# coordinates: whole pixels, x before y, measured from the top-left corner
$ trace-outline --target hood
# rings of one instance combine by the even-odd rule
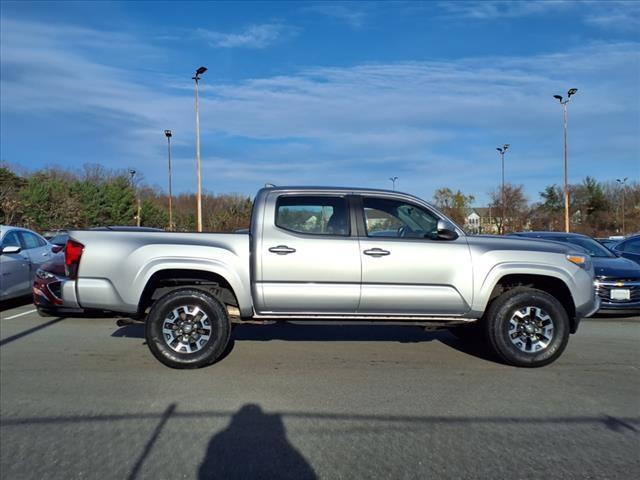
[[[523,237],[511,236],[506,237],[502,236],[488,235],[469,235],[466,238],[470,246],[474,246],[491,250],[506,250],[529,251],[538,251],[563,254],[583,252],[579,247],[574,248],[570,245],[563,243],[546,240]]]
[[[640,265],[629,259],[622,257],[592,257],[595,272],[595,276],[598,277],[624,279],[640,279]]]

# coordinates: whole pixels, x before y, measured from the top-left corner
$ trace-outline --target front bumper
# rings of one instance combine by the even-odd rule
[[[600,279],[596,279],[594,283],[594,289],[601,302],[600,310],[614,310],[618,311],[625,310],[636,310],[640,309],[640,281],[636,280]],[[629,290],[629,299],[611,299],[611,291],[616,289]]]

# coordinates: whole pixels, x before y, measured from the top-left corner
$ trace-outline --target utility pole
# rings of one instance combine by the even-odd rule
[[[137,194],[134,179],[135,173],[136,175],[136,170],[134,169],[130,169],[129,171],[131,183],[131,185],[137,205],[137,214],[133,217],[136,219],[136,223],[139,228],[140,225],[140,217],[141,209],[140,200]]]
[[[195,103],[196,125],[196,158],[197,180],[197,231],[202,233],[202,192],[201,169],[200,144],[200,128],[199,105],[199,84],[200,76],[206,72],[208,68],[202,66],[197,69],[195,74],[192,78],[195,82]]]
[[[398,178],[397,176],[394,176],[389,178],[389,179],[392,183],[392,190],[395,191],[395,185]]]
[[[626,184],[628,177],[624,177],[624,179],[616,179],[616,182],[621,185],[622,193],[622,235],[625,235],[625,196]]]
[[[505,187],[505,183],[504,156],[507,150],[511,146],[508,144],[504,144],[503,147],[497,147],[496,150],[498,151],[501,158],[501,187],[502,219],[500,223],[501,229],[500,234],[504,234],[504,227],[506,219],[506,206]]]
[[[564,141],[564,184],[565,230],[568,234],[570,230],[569,193],[568,180],[568,112],[567,105],[573,95],[577,92],[577,88],[570,88],[567,93],[567,98],[565,99],[560,95],[554,95],[553,98],[557,99],[563,108],[563,119]]]
[[[168,145],[168,179],[169,201],[169,230],[172,231],[174,230],[173,225],[172,200],[172,178],[171,155],[171,140],[172,134],[171,130],[165,130],[164,133],[167,139]]]

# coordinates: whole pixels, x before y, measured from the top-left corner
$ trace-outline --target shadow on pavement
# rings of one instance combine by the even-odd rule
[[[424,435],[441,435],[445,426],[459,426],[471,434],[483,426],[490,429],[480,434],[495,433],[494,427],[511,427],[513,435],[539,427],[547,427],[549,432],[557,434],[559,427],[569,437],[576,434],[576,428],[584,428],[581,432],[594,430],[601,434],[611,432],[626,442],[635,441],[640,427],[640,420],[637,416],[623,417],[610,415],[605,412],[591,415],[559,416],[548,415],[536,416],[408,415],[295,411],[280,411],[265,413],[259,405],[247,404],[237,411],[215,410],[202,411],[180,410],[172,402],[164,411],[129,413],[98,414],[94,413],[56,416],[0,418],[0,423],[4,436],[23,428],[33,437],[46,431],[43,427],[54,427],[55,432],[63,431],[68,435],[76,431],[82,433],[87,425],[93,425],[92,431],[101,431],[107,440],[115,431],[118,436],[128,428],[135,429],[148,425],[151,431],[145,443],[128,443],[123,461],[127,462],[138,452],[136,460],[127,478],[155,478],[145,472],[157,470],[156,466],[148,465],[155,449],[173,455],[175,468],[181,467],[180,455],[200,454],[200,444],[162,435],[168,423],[197,420],[199,425],[208,424],[217,432],[210,438],[204,458],[199,465],[199,480],[215,478],[226,479],[279,478],[311,479],[316,477],[315,471],[306,459],[288,440],[284,420],[302,422],[308,434],[339,441],[344,434],[386,435],[390,432],[401,432],[409,441],[414,438],[424,441]],[[551,451],[574,454],[575,443],[552,445]],[[517,442],[507,446],[516,450],[516,455],[529,455],[530,446]],[[356,457],[361,447],[357,442],[346,446]],[[213,425],[229,419],[229,424],[222,430]],[[102,455],[107,463],[113,462],[115,457]],[[547,443],[537,449],[549,447]],[[31,463],[39,458],[30,458]]]
[[[295,324],[288,322],[281,322],[267,325],[239,325],[234,327],[231,338],[236,341],[269,341],[274,340],[297,341],[387,341],[405,343],[427,342],[444,338],[450,335],[445,331],[434,331],[428,332],[416,326],[370,325],[372,324],[358,325]],[[120,328],[112,333],[112,337],[137,338],[144,338],[144,323],[128,325]]]
[[[313,469],[301,454],[289,443],[281,416],[277,414],[265,414],[259,405],[247,404],[234,414],[229,425],[210,440],[204,460],[200,466],[198,478],[204,480],[216,478],[233,479],[270,478],[305,480],[318,478]]]
[[[636,317],[640,316],[640,310],[629,310],[627,311],[602,311],[598,312],[590,318],[597,319],[624,319]]]
[[[234,347],[236,341],[270,341],[274,340],[293,341],[384,341],[389,342],[412,343],[438,341],[459,352],[487,361],[502,363],[497,357],[492,356],[480,342],[472,342],[462,341],[446,330],[432,331],[426,331],[419,327],[413,326],[365,325],[311,325],[293,324],[286,321],[273,324],[265,325],[239,325],[234,328],[229,344],[223,354],[216,363],[220,362],[230,354]],[[111,337],[145,339],[144,323],[136,323],[119,328],[112,333]]]
[[[0,303],[0,312],[1,312],[22,306],[26,305],[33,304],[33,297],[30,295],[2,301]]]
[[[42,329],[46,328],[63,320],[65,320],[65,317],[58,317],[39,325],[16,334],[10,336],[0,340],[0,347],[36,332]]]

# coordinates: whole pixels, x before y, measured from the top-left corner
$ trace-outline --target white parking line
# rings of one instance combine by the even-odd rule
[[[37,309],[33,309],[22,313],[11,316],[5,318],[5,320],[10,320],[16,318],[33,313],[37,311]]]

